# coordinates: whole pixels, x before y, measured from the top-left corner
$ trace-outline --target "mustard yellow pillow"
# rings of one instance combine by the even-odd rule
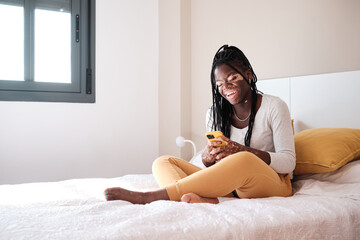
[[[296,162],[296,166],[294,172],[295,175],[314,173],[330,172],[336,170],[350,161],[360,157],[360,129],[340,128],[320,128],[316,129],[310,129],[302,131],[294,136],[295,140]]]

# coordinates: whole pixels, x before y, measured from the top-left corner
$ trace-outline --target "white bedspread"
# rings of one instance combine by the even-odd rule
[[[144,205],[136,205],[123,201],[106,202],[102,194],[104,189],[108,187],[117,186],[140,190],[147,190],[156,189],[157,185],[152,175],[129,175],[112,179],[77,179],[59,182],[0,185],[0,240],[23,239],[136,239],[321,239],[360,239],[360,161],[355,161],[333,173],[319,174],[301,177],[294,182],[294,196],[286,198],[275,197],[262,199],[240,199],[222,198],[220,203],[216,205],[208,204],[191,204],[167,201],[158,201]]]

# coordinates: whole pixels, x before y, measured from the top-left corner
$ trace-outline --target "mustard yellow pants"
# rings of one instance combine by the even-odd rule
[[[223,159],[214,165],[205,169],[202,169],[188,162],[178,158],[170,156],[162,156],[155,160],[153,164],[153,173],[160,187],[166,189],[169,196],[170,200],[179,201],[184,193],[194,193],[200,196],[209,198],[224,197],[229,197],[233,196],[232,192],[234,189],[240,198],[258,198],[276,196],[280,196],[284,197],[292,195],[292,188],[289,176],[286,174],[278,174],[269,166],[254,154],[247,152],[239,152]]]

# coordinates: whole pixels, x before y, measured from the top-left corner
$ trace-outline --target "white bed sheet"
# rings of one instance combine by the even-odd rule
[[[360,161],[354,161],[333,173],[319,174],[304,176],[294,181],[294,196],[286,198],[276,197],[260,199],[243,199],[221,198],[219,204],[191,204],[167,201],[158,201],[144,205],[136,205],[123,201],[106,202],[102,194],[103,190],[108,187],[119,186],[137,190],[147,190],[156,189],[157,185],[152,175],[129,175],[112,179],[76,179],[58,182],[34,183],[0,186],[0,240],[23,239],[167,239],[360,239]]]

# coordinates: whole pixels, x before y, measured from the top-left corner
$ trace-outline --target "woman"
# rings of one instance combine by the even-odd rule
[[[143,204],[158,200],[170,200],[194,203],[199,202],[218,203],[218,197],[257,198],[275,196],[290,196],[292,192],[290,177],[295,166],[295,153],[293,136],[289,111],[286,104],[277,97],[258,93],[256,86],[257,78],[248,60],[241,50],[233,46],[223,45],[215,55],[211,71],[211,79],[213,98],[213,104],[207,114],[207,131],[219,130],[223,132],[224,136],[217,139],[227,142],[225,146],[218,147],[218,142],[209,142],[202,155],[202,160],[207,169],[202,169],[183,160],[169,156],[159,157],[153,164],[153,173],[161,189],[150,192],[135,192],[120,188],[110,188],[105,190],[106,200],[124,200],[139,204]]]

